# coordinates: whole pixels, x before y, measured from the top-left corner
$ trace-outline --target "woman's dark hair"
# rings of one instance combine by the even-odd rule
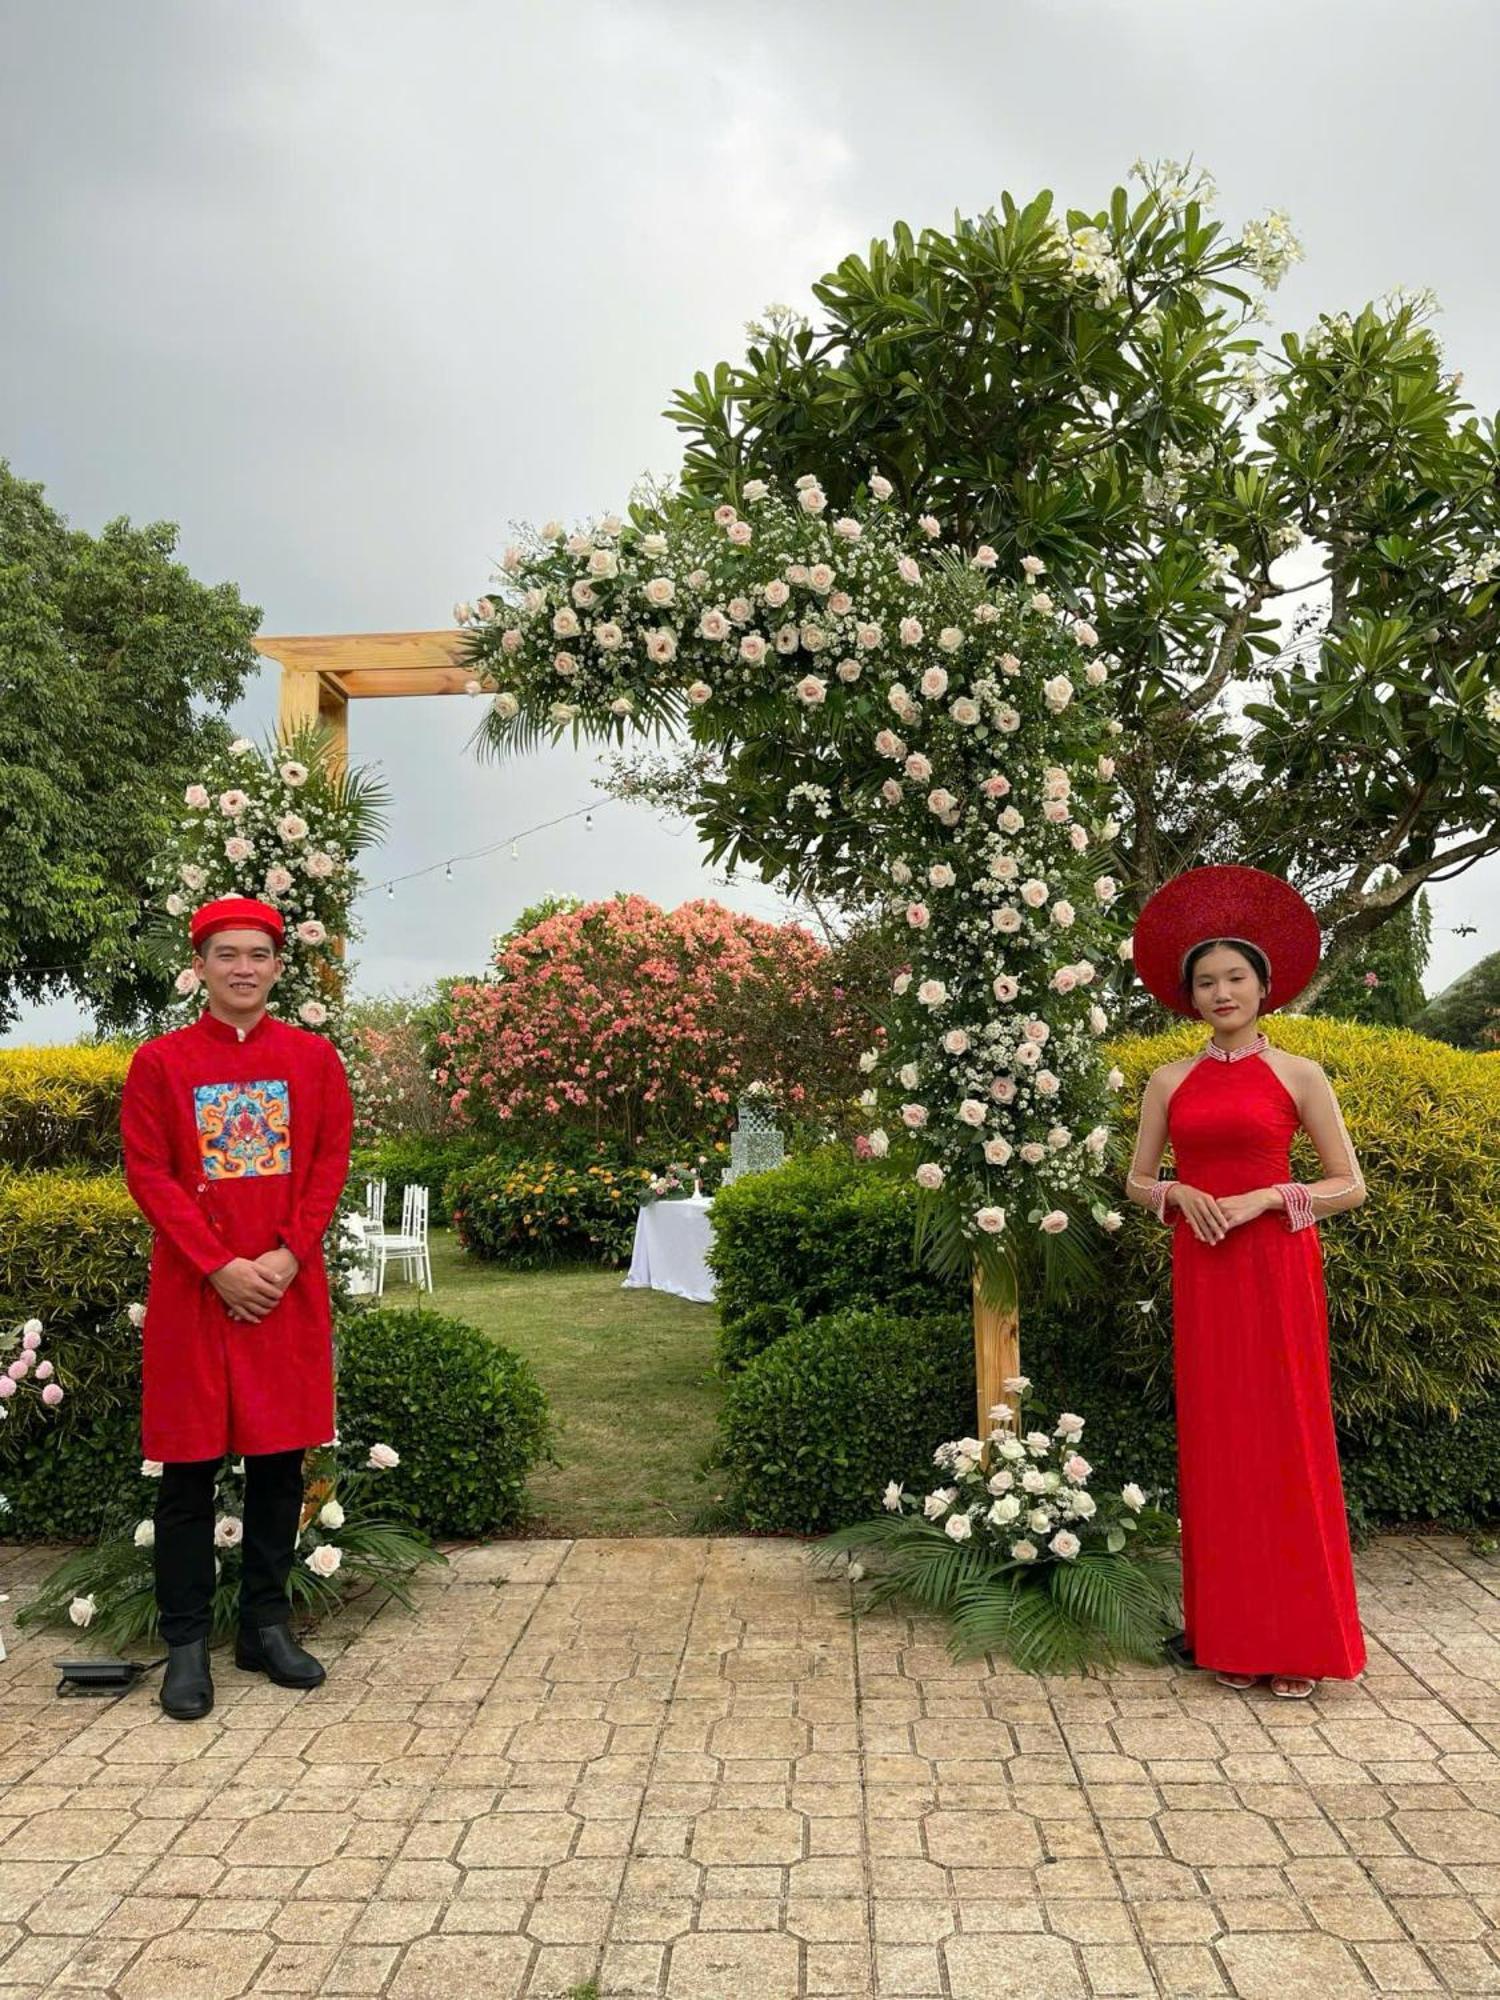
[[[1186,996],[1191,997],[1195,970],[1198,962],[1206,953],[1221,947],[1236,951],[1247,961],[1268,993],[1270,986],[1270,967],[1263,953],[1248,941],[1230,938],[1206,939],[1192,948],[1186,958],[1182,980],[1182,990]]]

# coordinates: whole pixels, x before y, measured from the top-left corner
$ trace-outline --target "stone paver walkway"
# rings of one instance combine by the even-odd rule
[[[731,2000],[1236,1994],[1247,2000],[1500,1990],[1500,1568],[1451,1541],[1384,1540],[1359,1561],[1372,1662],[1366,1679],[1298,1706],[1166,1669],[1050,1684],[947,1659],[938,1630],[886,1614],[853,1624],[846,1583],[818,1579],[791,1543],[685,1540],[502,1544],[466,1551],[422,1595],[422,1615],[352,1609],[318,1643],[334,1670],[326,1690],[300,1698],[221,1665],[219,1707],[200,1727],[160,1719],[149,1687],[111,1705],[53,1698],[54,1638],[17,1641],[0,1673],[0,1996],[101,1992],[141,2000],[265,1993],[541,2000],[595,1980],[601,1999]]]

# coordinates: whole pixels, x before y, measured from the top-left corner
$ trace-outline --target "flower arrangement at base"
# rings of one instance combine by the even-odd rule
[[[653,1177],[647,1185],[644,1198],[649,1201],[676,1200],[686,1199],[693,1193],[694,1175],[692,1167],[686,1163],[674,1161],[669,1163],[661,1174]]]
[[[0,1371],[0,1422],[9,1421],[11,1401],[27,1395],[26,1384],[39,1407],[51,1413],[65,1400],[66,1390],[57,1379],[54,1364],[43,1352],[44,1326],[40,1318],[32,1317],[11,1330],[8,1339],[15,1344],[15,1351]],[[11,1512],[11,1501],[0,1491],[0,1521]]]
[[[411,1609],[410,1581],[420,1569],[446,1561],[423,1534],[382,1517],[376,1493],[381,1476],[400,1463],[397,1451],[382,1443],[359,1449],[336,1442],[307,1454],[303,1506],[289,1588],[294,1617],[310,1624],[336,1610],[347,1596],[374,1586]],[[65,1559],[17,1619],[19,1626],[70,1627],[87,1632],[91,1640],[119,1648],[157,1637],[151,1482],[161,1477],[162,1465],[148,1459],[142,1463],[142,1518]],[[232,1636],[238,1625],[243,1536],[244,1467],[242,1461],[223,1468],[215,1491],[216,1584],[212,1608],[212,1637],[218,1641]],[[339,1461],[344,1453],[357,1461],[347,1469]]]
[[[1101,1497],[1088,1490],[1092,1469],[1079,1451],[1085,1419],[1064,1411],[1052,1431],[1024,1429],[1028,1378],[1012,1377],[1004,1385],[1015,1401],[992,1409],[990,1436],[945,1442],[933,1454],[943,1483],[919,1499],[892,1481],[884,1494],[884,1514],[831,1534],[817,1546],[822,1561],[869,1551],[879,1558],[861,1609],[899,1600],[950,1619],[953,1655],[997,1654],[1029,1673],[1089,1672],[1128,1659],[1155,1663],[1182,1622],[1175,1522],[1132,1483]],[[853,1561],[848,1571],[857,1583],[867,1572]]]

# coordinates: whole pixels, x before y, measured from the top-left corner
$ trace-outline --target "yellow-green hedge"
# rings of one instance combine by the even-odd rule
[[[50,1324],[92,1317],[144,1296],[150,1231],[118,1176],[61,1172],[23,1173],[0,1169],[0,1325],[34,1314]]]
[[[132,1048],[118,1044],[65,1047],[19,1047],[0,1049],[0,1166],[33,1169],[64,1164],[113,1166],[120,1160],[119,1103]]]
[[[1362,1207],[1330,1218],[1321,1228],[1328,1285],[1335,1399],[1341,1418],[1356,1420],[1415,1410],[1454,1412],[1500,1379],[1500,1064],[1412,1033],[1319,1019],[1273,1016],[1266,1024],[1272,1043],[1322,1064],[1338,1097],[1369,1192]],[[1122,1243],[1127,1263],[1126,1296],[1157,1297],[1163,1306],[1155,1315],[1133,1314],[1132,1362],[1151,1372],[1170,1368],[1169,1238],[1152,1219],[1133,1210]],[[1120,1101],[1121,1154],[1128,1154],[1142,1089],[1152,1069],[1202,1047],[1203,1027],[1187,1025],[1159,1036],[1121,1041],[1110,1052],[1128,1080]],[[1322,1171],[1310,1143],[1300,1134],[1292,1151],[1297,1178],[1320,1179]]]

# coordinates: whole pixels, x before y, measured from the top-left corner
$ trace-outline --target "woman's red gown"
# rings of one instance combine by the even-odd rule
[[[1174,1205],[1166,1210],[1172,1224],[1175,1366],[1186,1635],[1199,1667],[1233,1674],[1352,1679],[1365,1664],[1331,1406],[1326,1302],[1317,1226],[1291,1231],[1280,1208],[1233,1229],[1217,1244],[1202,1243]],[[1269,1063],[1259,1054],[1232,1061],[1200,1059],[1175,1090],[1167,1108],[1177,1178],[1218,1197],[1289,1182],[1289,1147],[1301,1121],[1295,1103]]]

